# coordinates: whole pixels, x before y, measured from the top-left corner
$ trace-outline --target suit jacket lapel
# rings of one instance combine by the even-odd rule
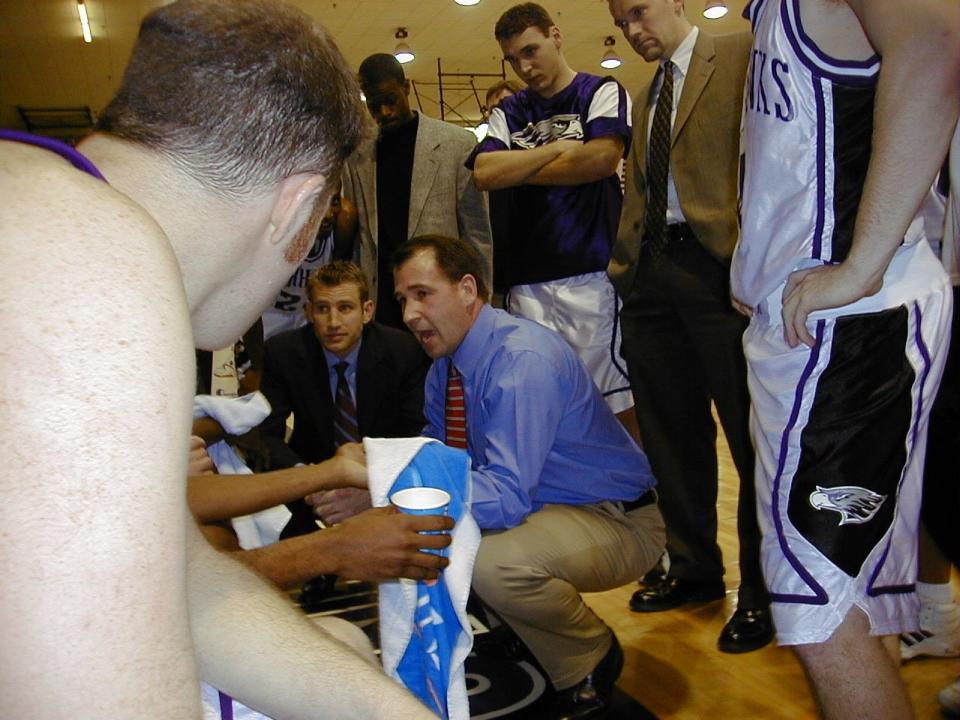
[[[434,155],[438,151],[440,144],[430,131],[431,120],[420,114],[418,124],[412,171],[408,219],[408,237],[414,236],[422,213],[438,170],[438,163]]]
[[[715,54],[713,38],[708,35],[701,30],[694,47],[687,75],[685,79],[672,131],[671,142],[675,144],[678,136],[706,85],[715,68],[713,61]]]
[[[382,386],[385,375],[377,369],[382,359],[380,349],[373,338],[368,324],[364,331],[357,362],[357,420],[361,435],[366,435],[374,425],[378,411],[378,400],[385,396]]]
[[[356,169],[359,180],[362,205],[365,215],[365,223],[374,242],[378,236],[376,188],[376,141],[371,141],[358,150],[358,159],[356,163]]]
[[[651,81],[637,96],[636,110],[634,114],[634,141],[636,145],[635,156],[638,170],[645,183],[648,139],[648,131],[650,104],[650,97],[654,87],[654,81]]]

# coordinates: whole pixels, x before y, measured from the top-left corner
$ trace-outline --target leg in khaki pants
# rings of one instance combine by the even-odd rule
[[[473,581],[475,591],[519,636],[546,671],[556,689],[568,688],[583,679],[604,656],[611,646],[611,632],[581,599],[580,593],[609,590],[631,582],[651,568],[662,553],[665,542],[664,524],[656,503],[624,514],[617,504],[606,502],[595,505],[548,505],[527,517],[521,525],[504,531],[485,532],[477,555]]]

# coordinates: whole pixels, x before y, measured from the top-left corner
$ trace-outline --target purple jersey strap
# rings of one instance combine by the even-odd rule
[[[32,145],[46,149],[59,155],[70,162],[77,168],[100,180],[107,181],[92,162],[74,148],[56,139],[34,135],[21,131],[0,129],[0,141],[7,140]]]
[[[232,697],[220,691],[218,691],[219,697],[221,720],[234,720]]]

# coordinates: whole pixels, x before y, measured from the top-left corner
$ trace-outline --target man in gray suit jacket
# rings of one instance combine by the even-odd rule
[[[745,653],[772,640],[769,602],[759,566],[759,540],[753,488],[754,456],[748,428],[749,402],[741,337],[746,325],[729,301],[729,263],[737,237],[736,202],[739,120],[751,40],[748,33],[714,37],[692,26],[684,15],[683,0],[608,0],[611,15],[639,56],[661,64],[653,81],[639,92],[634,103],[633,143],[628,157],[624,207],[608,273],[624,302],[621,318],[623,336],[622,353],[627,363],[643,442],[656,477],[666,524],[669,571],[632,596],[631,609],[641,612],[666,610],[690,602],[713,600],[724,597],[723,563],[717,539],[718,470],[711,399],[716,406],[740,479],[738,523],[741,579],[737,610],[720,635],[720,650]],[[673,91],[661,98],[664,84]]]
[[[487,260],[488,282],[491,268],[492,245],[489,218],[485,200],[472,181],[472,173],[463,164],[476,143],[474,135],[462,128],[411,111],[408,98],[410,85],[399,62],[391,54],[373,54],[361,63],[359,75],[367,106],[381,130],[377,139],[360,147],[346,165],[343,175],[343,194],[358,207],[360,239],[353,256],[370,280],[376,302],[377,322],[404,329],[400,308],[393,295],[393,278],[389,263],[392,251],[411,237],[430,234],[458,237],[474,243]]]

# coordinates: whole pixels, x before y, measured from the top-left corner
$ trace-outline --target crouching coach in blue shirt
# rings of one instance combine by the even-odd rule
[[[489,307],[483,258],[471,244],[456,239],[426,236],[408,240],[393,256],[395,287],[405,323],[433,361],[425,386],[426,435],[466,449],[472,459],[472,512],[483,533],[474,573],[474,589],[517,633],[547,672],[555,688],[556,717],[583,718],[603,713],[624,660],[613,632],[585,605],[579,593],[602,591],[630,583],[653,566],[665,546],[664,528],[653,488],[655,482],[646,458],[611,412],[575,352],[553,330]]]

